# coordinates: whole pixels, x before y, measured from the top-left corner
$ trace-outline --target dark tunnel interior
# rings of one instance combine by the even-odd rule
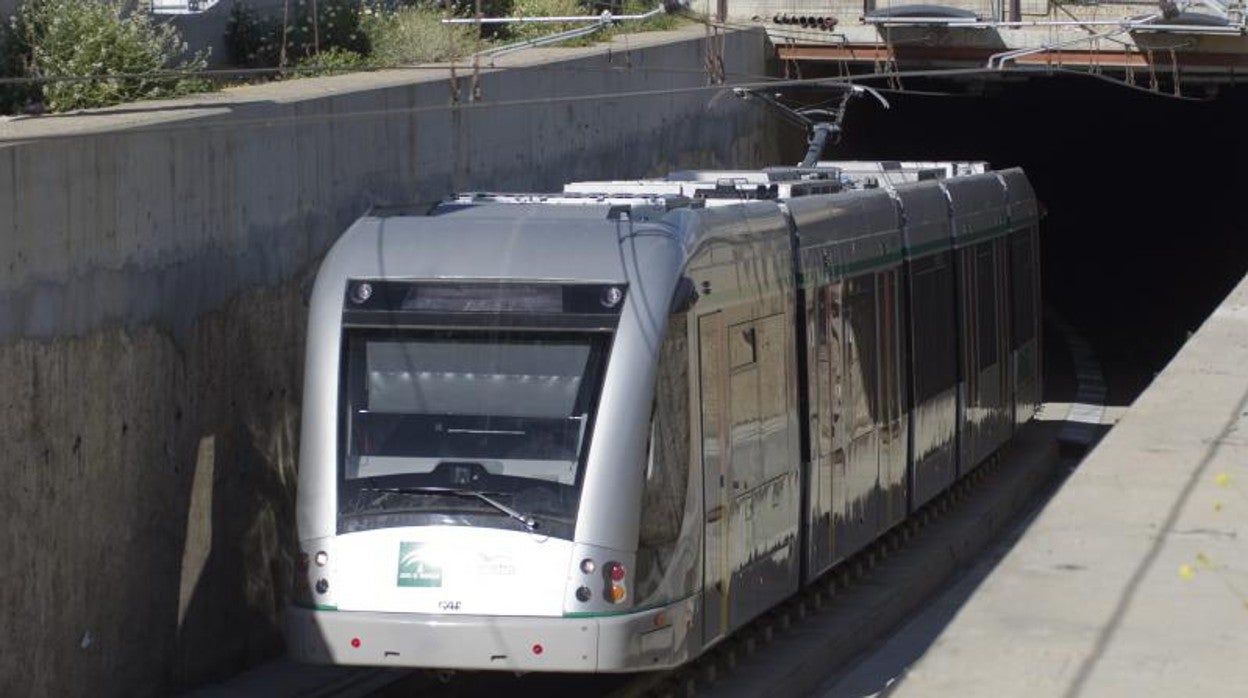
[[[1109,388],[1108,404],[1129,404],[1248,270],[1248,210],[1242,127],[1248,90],[1223,90],[1215,99],[1181,100],[1082,76],[1061,76],[1006,83],[915,82],[902,85],[913,92],[887,92],[888,110],[869,96],[851,101],[841,143],[825,150],[824,159],[987,160],[994,168],[1024,167],[1047,214],[1042,223],[1043,292],[1047,309],[1061,315],[1093,345]]]

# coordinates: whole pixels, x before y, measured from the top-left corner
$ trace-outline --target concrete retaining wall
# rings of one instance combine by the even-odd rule
[[[777,161],[777,129],[763,111],[706,86],[702,29],[635,36],[595,49],[534,51],[480,80],[483,98],[496,106],[447,108],[450,85],[445,71],[409,71],[298,81],[85,115],[0,122],[0,444],[0,695],[153,695],[216,679],[281,652],[278,615],[288,595],[295,544],[292,523],[305,314],[300,290],[333,240],[369,205],[436,200],[453,189],[550,189],[571,178],[641,176],[679,167],[752,166]],[[729,75],[764,73],[765,46],[759,32],[728,35],[723,58]],[[596,94],[694,89],[605,99]],[[460,73],[464,101],[470,80]]]

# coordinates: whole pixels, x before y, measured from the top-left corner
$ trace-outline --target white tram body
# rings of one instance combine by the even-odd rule
[[[572,183],[560,194],[458,196],[426,213],[374,212],[358,220],[331,249],[318,274],[310,305],[298,498],[301,576],[287,620],[289,652],[298,660],[320,663],[525,671],[622,672],[674,666],[689,660],[862,548],[986,459],[1035,413],[1040,395],[1038,207],[1022,170],[989,171],[982,163],[829,163],[810,169],[675,173],[664,180]]]

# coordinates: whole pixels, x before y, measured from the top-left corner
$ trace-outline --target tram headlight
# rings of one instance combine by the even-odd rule
[[[334,572],[331,566],[330,554],[334,551],[332,538],[321,538],[301,541],[299,550],[295,557],[294,564],[297,570],[294,575],[293,593],[291,603],[311,610],[334,606],[334,594],[330,587]]]
[[[596,564],[591,558],[585,558],[580,563],[580,570],[585,574],[592,574],[596,569]]]
[[[374,289],[371,283],[365,282],[358,282],[352,290],[351,295],[352,300],[357,304],[361,304],[366,302],[372,297]]]
[[[616,286],[611,286],[603,290],[600,303],[607,308],[614,308],[623,300],[623,290]]]

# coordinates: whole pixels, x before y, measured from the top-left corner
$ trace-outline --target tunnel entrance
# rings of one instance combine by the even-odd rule
[[[825,159],[983,159],[1000,168],[1018,165],[1026,169],[1047,214],[1042,223],[1043,290],[1048,308],[1063,317],[1093,345],[1109,387],[1108,405],[1128,405],[1248,270],[1248,208],[1244,205],[1248,177],[1239,159],[1246,153],[1239,131],[1248,90],[1223,88],[1216,98],[1184,101],[1080,76],[1060,76],[1014,82],[907,81],[905,91],[884,93],[892,107],[886,110],[873,99],[856,99],[848,109],[842,142],[824,152]],[[794,95],[806,104],[835,97],[826,93]],[[1062,362],[1064,351],[1049,351],[1048,359]]]

